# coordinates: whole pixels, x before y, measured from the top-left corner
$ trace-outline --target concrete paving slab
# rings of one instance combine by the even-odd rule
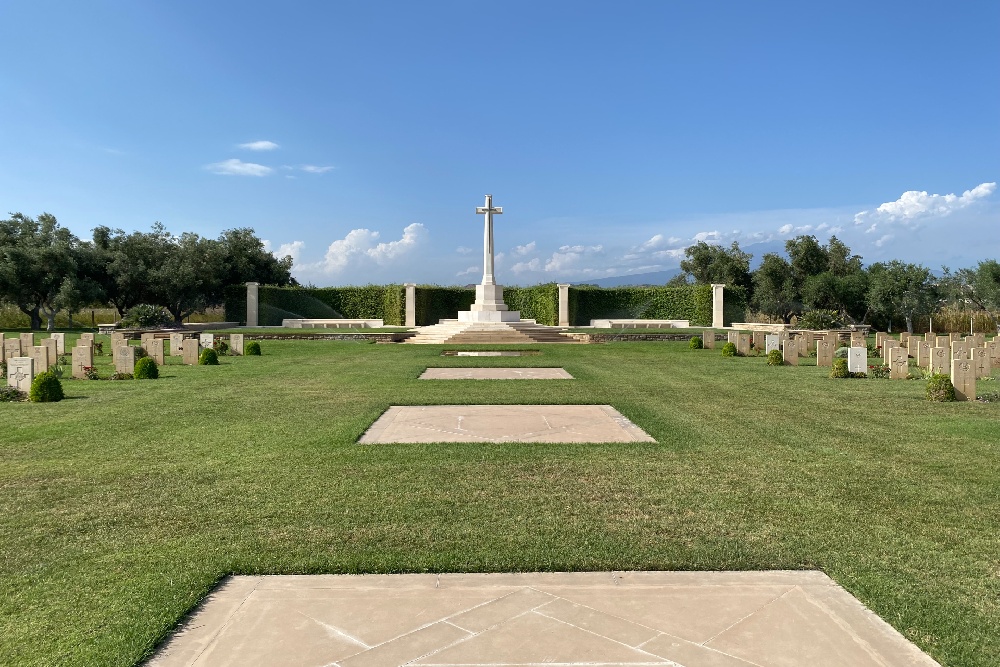
[[[536,356],[540,354],[540,350],[508,350],[504,351],[488,350],[473,351],[453,350],[445,350],[440,354],[444,356],[477,357],[503,357]]]
[[[668,667],[778,667],[789,665],[873,667],[932,666],[937,664],[822,573],[813,572],[569,573],[273,576],[229,577],[150,660],[148,667],[264,666],[347,667],[412,665],[424,667],[560,665],[566,666],[657,665]],[[677,621],[685,614],[701,618],[684,624]]]
[[[561,368],[427,368],[419,378],[425,380],[539,380],[574,379],[569,373]]]
[[[441,406],[392,406],[376,420],[360,439],[359,443],[507,442],[656,442],[651,437],[609,405],[445,405]]]

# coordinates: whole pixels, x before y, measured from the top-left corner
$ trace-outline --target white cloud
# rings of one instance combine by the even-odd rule
[[[481,273],[483,267],[475,266],[470,266],[464,270],[457,273],[456,272],[456,276],[460,276],[471,275]]]
[[[413,223],[404,228],[402,237],[395,241],[375,243],[379,236],[379,232],[362,228],[351,230],[344,238],[332,242],[328,248],[324,258],[317,268],[329,274],[337,273],[354,264],[365,262],[373,262],[379,265],[383,265],[406,254],[418,245],[427,235],[426,228],[420,223]]]
[[[695,234],[691,239],[696,242],[701,242],[718,241],[722,238],[718,231],[703,231]]]
[[[512,252],[514,255],[523,256],[527,255],[535,251],[536,247],[536,241],[532,241],[525,245],[520,245],[515,247]]]
[[[511,267],[511,271],[516,274],[523,273],[529,271],[540,271],[542,268],[541,260],[538,258],[534,258],[526,262],[518,262]]]
[[[893,238],[893,235],[888,234],[883,236],[874,242],[875,246],[880,248],[887,242]]]
[[[297,261],[305,244],[303,241],[295,241],[288,243],[282,244],[275,250],[272,249],[272,243],[268,240],[262,240],[261,242],[265,250],[269,252],[277,258],[282,258],[290,255],[293,259],[293,263]]]
[[[366,254],[380,264],[396,258],[408,252],[419,244],[421,240],[427,236],[426,227],[420,223],[412,223],[404,228],[402,237],[399,241],[383,242],[367,251]]]
[[[301,170],[308,173],[317,174],[322,174],[330,171],[334,169],[334,167],[330,166],[305,165],[301,167]]]
[[[981,183],[971,190],[967,190],[960,195],[952,194],[941,195],[937,194],[929,194],[925,191],[906,191],[895,201],[883,203],[873,211],[866,210],[856,214],[854,220],[856,225],[871,223],[873,229],[881,222],[905,222],[928,217],[945,217],[991,195],[996,189],[996,182]]]
[[[472,253],[473,249],[466,247],[462,246],[458,246],[460,247],[456,248],[456,252],[462,255],[466,255]]]
[[[580,270],[578,263],[584,259],[590,259],[602,253],[603,249],[602,245],[589,246],[579,245],[570,246],[564,245],[559,248],[545,263],[544,270],[548,272],[563,272],[575,270]]]
[[[268,151],[277,149],[280,146],[275,142],[264,140],[256,141],[246,143],[238,144],[238,148],[253,151]]]
[[[268,175],[274,172],[272,168],[262,165],[254,163],[246,162],[234,158],[206,165],[206,169],[215,174],[222,175],[255,176],[260,177]]]
[[[790,234],[793,229],[793,225],[789,224],[786,224],[778,229],[778,234],[785,235]]]

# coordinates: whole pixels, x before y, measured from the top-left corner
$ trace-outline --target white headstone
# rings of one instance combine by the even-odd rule
[[[8,386],[14,387],[23,392],[29,392],[34,378],[34,360],[30,357],[12,357],[7,360],[7,382]]]
[[[770,353],[771,351],[780,349],[780,336],[773,334],[767,334],[765,338],[765,349],[767,353]]]
[[[206,333],[202,333],[199,337],[199,345],[202,350],[212,348],[214,347],[214,334]]]
[[[183,343],[184,339],[183,333],[170,333],[170,356],[182,356]]]
[[[848,371],[852,373],[868,373],[867,352],[867,347],[850,347],[848,354]]]

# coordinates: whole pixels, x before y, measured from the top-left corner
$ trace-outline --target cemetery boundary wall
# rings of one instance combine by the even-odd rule
[[[258,326],[280,326],[283,319],[322,318],[383,319],[385,326],[402,326],[405,322],[405,287],[399,284],[317,288],[259,286],[258,291]],[[688,319],[692,326],[712,326],[712,285],[603,288],[586,286],[571,286],[568,291],[570,326],[588,326],[591,319]],[[455,319],[459,311],[468,310],[476,296],[472,288],[418,285],[415,290],[415,322],[418,327],[435,324],[442,319]],[[540,324],[554,326],[558,324],[559,310],[558,287],[554,282],[527,287],[504,287],[504,300],[511,310],[520,311],[522,319],[534,319]],[[247,318],[247,289],[242,284],[225,289],[225,319],[245,323]],[[744,319],[747,305],[746,292],[741,288],[727,286],[724,292],[724,326]]]

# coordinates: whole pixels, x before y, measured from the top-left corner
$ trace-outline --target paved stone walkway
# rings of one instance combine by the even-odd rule
[[[868,667],[933,666],[933,661],[821,572],[653,572],[397,575],[242,576],[227,579],[149,663],[149,667],[367,667],[551,666],[776,667]]]
[[[503,442],[655,442],[649,435],[609,405],[445,405],[441,406],[392,406],[359,438],[359,443]]]
[[[453,380],[462,379],[485,380],[533,380],[574,379],[569,373],[561,368],[427,368],[419,379],[436,380]]]

